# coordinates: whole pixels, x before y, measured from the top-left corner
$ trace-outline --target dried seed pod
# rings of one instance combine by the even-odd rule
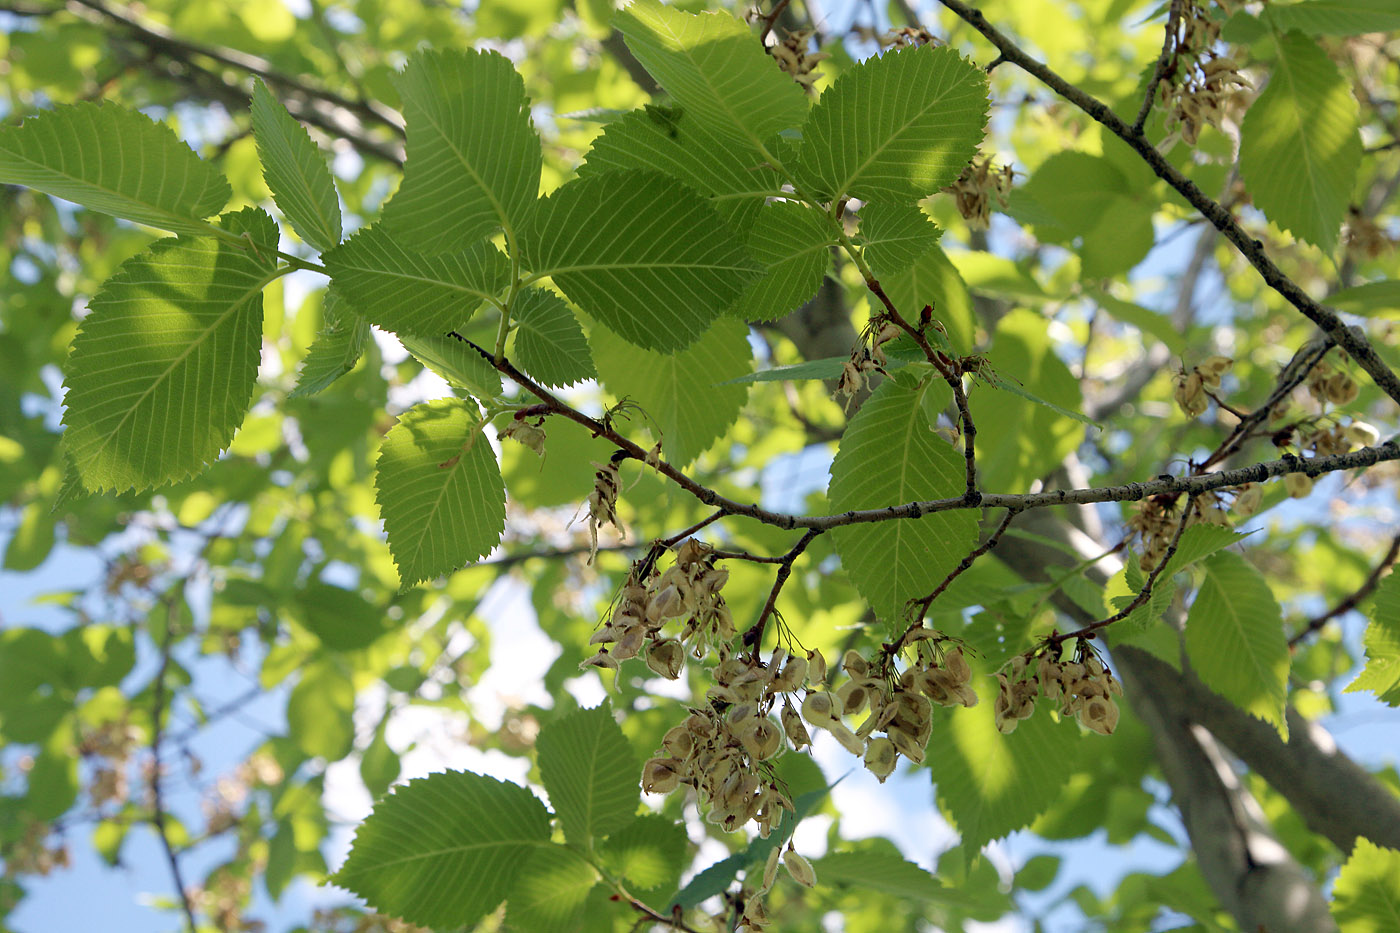
[[[835,701],[830,694],[815,691],[808,694],[802,704],[802,717],[809,723],[820,728],[826,728],[833,723],[839,724],[840,720]]]
[[[1312,478],[1303,473],[1289,473],[1284,476],[1284,485],[1290,497],[1295,498],[1305,498],[1311,493],[1314,483]]]
[[[972,674],[971,669],[960,648],[955,647],[946,653],[943,660],[943,667],[952,677],[955,684],[962,684],[970,681]]]
[[[759,893],[765,893],[770,890],[776,879],[781,853],[780,847],[775,845],[770,851],[766,861],[763,876],[763,882]]]
[[[1347,405],[1354,401],[1359,393],[1359,386],[1347,373],[1338,371],[1327,380],[1324,390],[1327,400],[1336,405]]]
[[[818,649],[813,649],[808,652],[807,658],[809,665],[808,678],[811,682],[818,685],[825,683],[827,675],[827,665],[823,655]]]
[[[875,737],[867,745],[863,759],[864,765],[882,784],[894,770],[897,764],[898,754],[897,748],[890,739],[883,737]]]
[[[847,674],[854,679],[866,677],[869,673],[869,664],[861,654],[854,649],[848,649],[843,656],[842,665]]]
[[[780,715],[784,731],[794,748],[798,749],[811,744],[811,738],[800,716],[794,708],[785,704]]]
[[[685,648],[679,641],[670,639],[653,642],[646,651],[646,662],[649,668],[660,676],[670,680],[677,680],[684,666]]]
[[[683,763],[675,759],[654,758],[647,761],[644,766],[641,786],[646,793],[667,794],[675,790],[679,785]]]
[[[1372,446],[1379,440],[1379,431],[1373,426],[1365,422],[1354,421],[1343,429],[1343,436],[1351,443],[1361,447]]]
[[[1232,506],[1233,512],[1242,518],[1250,517],[1257,512],[1262,502],[1263,494],[1262,485],[1255,483],[1249,483],[1240,487]]]
[[[816,881],[815,871],[807,859],[795,852],[790,843],[783,855],[784,866],[795,881],[804,886],[810,888],[815,887]]]

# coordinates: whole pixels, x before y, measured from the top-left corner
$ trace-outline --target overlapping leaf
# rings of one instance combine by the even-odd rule
[[[1289,652],[1282,625],[1281,610],[1263,576],[1240,555],[1224,550],[1203,561],[1204,577],[1187,619],[1184,645],[1193,668],[1205,685],[1253,715],[1273,724],[1286,739],[1287,729],[1284,712],[1289,666]]]
[[[362,897],[375,909],[419,925],[449,929],[469,927],[504,900],[522,863],[549,844],[549,817],[543,805],[525,788],[468,772],[445,772],[409,782],[378,802],[372,814],[359,827],[346,862],[331,880]]]
[[[841,75],[823,95],[806,120],[796,168],[805,193],[824,200],[847,196],[870,200],[917,200],[953,182],[975,154],[984,132],[988,112],[987,79],[983,71],[948,47],[912,46],[862,61]]]
[[[948,443],[934,433],[919,401],[922,390],[915,380],[900,374],[882,383],[848,424],[832,466],[829,496],[833,512],[886,507],[913,501],[955,497],[963,492],[964,462]],[[905,602],[931,591],[976,543],[977,520],[970,511],[946,511],[911,519],[847,525],[833,529],[837,551],[852,582],[882,620],[896,619]]]
[[[865,205],[860,211],[860,237],[866,259],[881,282],[895,274],[907,271],[939,238],[941,231],[915,204],[906,202],[879,202]]]
[[[613,20],[636,58],[685,111],[717,134],[756,145],[767,144],[770,137],[787,128],[798,126],[808,112],[804,92],[763,50],[761,43],[746,25],[725,12],[686,13],[653,0],[635,0]]]
[[[1364,316],[1392,318],[1400,316],[1400,281],[1392,280],[1382,280],[1348,288],[1328,296],[1326,303],[1343,311]]]
[[[337,290],[331,289],[326,294],[322,305],[323,327],[310,347],[300,370],[296,386],[288,397],[294,398],[315,395],[322,391],[341,376],[352,370],[360,358],[371,336],[370,325],[363,317],[346,308],[342,309]]]
[[[451,337],[423,337],[401,336],[400,340],[413,357],[452,385],[480,398],[493,398],[502,394],[501,376],[480,353],[458,339]]]
[[[1392,573],[1383,580],[1378,587],[1369,613],[1370,620],[1363,639],[1367,660],[1362,673],[1346,688],[1346,692],[1367,690],[1392,707],[1400,706],[1400,574]]]
[[[909,267],[892,275],[881,275],[880,282],[886,293],[907,320],[917,320],[924,305],[933,305],[933,318],[940,323],[953,347],[960,353],[972,350],[976,321],[967,285],[940,246],[935,244],[922,253]]]
[[[342,229],[339,203],[332,178],[325,161],[305,130],[272,95],[262,81],[255,83],[251,109],[255,140],[264,171],[264,178],[277,204],[297,232],[308,244],[321,251],[329,250],[339,243]]]
[[[675,885],[686,863],[688,839],[683,825],[659,814],[643,814],[621,829],[610,834],[601,847],[601,855],[611,870],[627,880],[630,886],[645,889],[653,889]]]
[[[1279,40],[1279,55],[1267,87],[1250,107],[1241,126],[1240,169],[1255,205],[1280,227],[1330,253],[1336,244],[1339,228],[1346,212],[1363,151],[1358,128],[1358,106],[1350,83],[1316,42],[1294,31]]]
[[[1349,36],[1400,30],[1400,8],[1391,0],[1304,0],[1298,3],[1267,5],[1261,15],[1282,33],[1294,29],[1313,35]]]
[[[400,334],[440,337],[464,324],[484,301],[496,297],[508,283],[511,265],[504,255],[489,242],[480,242],[467,249],[429,254],[408,248],[398,236],[382,226],[377,226],[361,231],[322,258],[334,282],[353,307],[371,323]]]
[[[647,423],[662,433],[664,457],[674,465],[685,466],[706,450],[735,422],[747,398],[747,384],[720,384],[748,372],[752,354],[744,323],[728,317],[715,322],[701,337],[684,350],[673,354],[637,350],[604,328],[595,327],[590,337],[603,384],[614,396],[629,398],[644,410]]]
[[[945,884],[924,869],[900,856],[892,847],[874,846],[857,851],[831,853],[813,864],[821,884],[845,885],[861,892],[878,892],[895,896],[967,907],[977,907],[977,901],[961,891]]]
[[[84,484],[90,490],[143,488],[187,477],[209,463],[228,445],[250,402],[260,358],[263,288],[276,277],[277,226],[266,213],[248,208],[223,220],[225,230],[248,238],[246,246],[212,238],[159,240],[150,250],[126,262],[94,298],[73,345],[66,372],[65,442]]]
[[[384,439],[376,471],[377,494],[390,550],[405,586],[451,571],[488,554],[499,542],[505,522],[505,491],[494,453],[477,425],[472,405],[455,399],[445,399],[418,405],[403,414]]]
[[[681,110],[666,121],[658,121],[651,111],[633,111],[608,124],[592,146],[578,172],[580,177],[627,170],[655,171],[675,178],[709,198],[719,215],[738,230],[747,230],[756,218],[766,199],[781,194],[781,179],[776,170],[764,164],[763,156],[754,146],[734,141]]]
[[[548,386],[561,388],[583,380],[597,378],[588,343],[574,314],[558,296],[544,289],[528,289],[518,295],[511,313],[517,323],[513,348],[514,362],[530,376]]]
[[[1144,259],[1156,241],[1152,225],[1154,204],[1110,158],[1073,150],[1058,153],[1047,159],[1017,193],[1023,204],[1031,202],[1044,218],[1035,220],[1038,230],[1053,239],[1082,238],[1081,255],[1083,276],[1088,279],[1102,279],[1128,270]]]
[[[61,106],[13,126],[0,128],[0,182],[28,186],[108,214],[175,232],[208,234],[208,227],[200,220],[218,212],[232,195],[228,183],[214,166],[200,160],[171,130],[140,113],[109,104],[83,103]]]
[[[598,881],[598,873],[583,857],[573,850],[562,845],[553,844],[538,849],[521,865],[514,866],[514,874],[507,898],[507,920],[510,929],[530,933],[570,933],[578,928],[589,893]]]
[[[323,660],[305,669],[289,697],[286,714],[288,730],[292,739],[305,754],[335,761],[341,759],[351,750],[354,734],[352,718],[355,693],[350,677],[330,661]]]
[[[502,227],[511,241],[525,223],[538,195],[542,157],[539,140],[532,126],[523,82],[508,59],[493,51],[419,51],[395,83],[403,102],[407,141],[403,182],[384,211],[384,222],[405,242],[429,252],[464,248]]]
[[[1386,933],[1400,928],[1400,851],[1376,845],[1365,837],[1358,837],[1351,854],[1337,878],[1330,909],[1342,933]]]
[[[586,847],[594,837],[607,835],[633,821],[639,802],[640,766],[607,703],[592,709],[579,709],[545,727],[538,737],[539,766],[542,780],[569,842]]]
[[[1046,776],[1067,774],[1073,771],[1082,738],[1077,725],[1071,721],[1055,722],[1044,710],[1021,722],[1015,732],[1003,736],[996,728],[992,702],[982,702],[976,707],[956,710],[949,716],[935,718],[930,748],[939,752],[929,757],[939,801],[951,816],[967,849],[974,851],[990,841],[1029,824],[1057,800],[1063,788],[1062,783]]]
[[[525,243],[530,268],[538,275],[547,275],[580,308],[632,343],[650,350],[673,351],[689,345],[736,299],[742,289],[759,271],[742,247],[740,238],[698,194],[659,174],[625,171],[576,180],[562,187],[541,204]]]
[[[818,290],[830,264],[829,251],[835,238],[830,221],[821,211],[790,201],[777,201],[763,206],[748,236],[747,246],[752,256],[765,267],[764,275],[748,285],[729,313],[746,321],[770,321],[784,316],[811,298]]]

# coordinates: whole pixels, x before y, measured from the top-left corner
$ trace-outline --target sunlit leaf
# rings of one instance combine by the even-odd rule
[[[340,242],[341,220],[338,197],[326,162],[305,130],[270,93],[264,83],[258,80],[255,84],[251,110],[255,138],[264,169],[264,177],[278,205],[297,232],[307,243],[321,251],[329,250]]]

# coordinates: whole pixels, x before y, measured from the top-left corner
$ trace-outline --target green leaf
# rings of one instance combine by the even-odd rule
[[[767,198],[781,196],[782,181],[777,171],[763,163],[765,158],[754,146],[738,143],[716,132],[684,111],[666,125],[658,124],[647,112],[638,109],[608,124],[593,144],[578,172],[580,177],[590,177],[609,172],[632,170],[654,171],[673,177],[708,198],[720,216],[738,230],[748,230]]]
[[[917,200],[953,183],[976,153],[983,136],[989,108],[986,72],[948,47],[925,46],[890,51],[860,62],[841,75],[821,97],[804,124],[796,171],[806,195],[826,200],[852,196],[864,200]]]
[[[386,435],[377,465],[376,488],[389,546],[404,587],[454,570],[487,554],[499,543],[505,520],[505,491],[494,453],[481,431],[472,406],[457,399],[444,399],[418,405],[401,415],[398,424]]]
[[[527,789],[477,774],[449,771],[409,782],[378,802],[372,814],[359,826],[348,859],[331,880],[365,899],[373,908],[423,926],[457,929],[472,925],[504,900],[523,861],[549,844],[549,816],[543,805]]]
[[[143,488],[188,477],[213,460],[231,440],[249,405],[261,355],[262,289],[276,278],[277,225],[260,210],[246,209],[220,221],[227,232],[248,237],[244,245],[213,239],[165,239],[123,264],[90,303],[90,311],[74,340],[66,371],[65,443],[86,487],[91,490]]]
[[[676,884],[685,865],[689,842],[683,825],[658,814],[643,814],[621,829],[610,834],[600,847],[600,854],[611,871],[625,879],[631,885],[641,889],[652,890]]]
[[[489,242],[478,243],[467,249],[430,255],[408,248],[400,238],[381,225],[362,230],[322,258],[332,280],[350,304],[371,323],[401,335],[439,337],[464,325],[483,302],[496,298],[509,283],[510,264],[505,255]]]
[[[299,372],[296,386],[288,398],[308,397],[319,393],[343,375],[351,371],[358,362],[371,336],[371,326],[362,316],[345,307],[337,289],[330,289],[325,296],[322,307],[323,326],[310,347]]]
[[[633,821],[640,798],[639,784],[640,766],[613,714],[610,705],[605,703],[597,708],[577,710],[546,726],[539,734],[537,748],[541,778],[569,843],[586,847],[594,837],[605,836]]]
[[[401,336],[400,341],[417,360],[452,385],[481,398],[494,398],[502,394],[501,376],[480,353],[462,341],[452,337],[423,337]]]
[[[1240,169],[1253,201],[1276,225],[1330,253],[1336,245],[1340,224],[1345,216],[1362,155],[1357,104],[1350,83],[1315,41],[1292,31],[1279,40],[1279,56],[1267,87],[1250,107],[1241,126]]]
[[[1400,281],[1383,280],[1341,290],[1326,297],[1326,304],[1345,312],[1364,316],[1392,319],[1400,317]]]
[[[1229,528],[1217,525],[1197,524],[1186,529],[1182,534],[1176,550],[1164,571],[1168,575],[1177,573],[1195,563],[1248,537],[1250,533],[1238,533]]]
[[[24,185],[112,215],[170,231],[209,235],[208,225],[200,220],[218,212],[232,195],[228,184],[216,167],[200,160],[169,128],[140,113],[110,104],[83,103],[59,106],[46,113],[29,117],[19,125],[0,128],[0,183]]]
[[[920,255],[911,266],[892,275],[883,275],[880,280],[887,295],[907,320],[917,321],[924,305],[933,305],[933,318],[940,323],[953,347],[961,354],[973,349],[977,320],[966,284],[941,247],[933,245]]]
[[[1335,884],[1330,910],[1342,933],[1388,933],[1400,928],[1400,851],[1379,846],[1364,837],[1358,837],[1350,856],[1342,868]]]
[[[556,294],[543,289],[527,289],[517,296],[512,312],[516,325],[512,360],[530,376],[547,386],[562,388],[584,380],[598,378],[588,343],[574,314]]]
[[[668,354],[649,350],[638,350],[604,327],[593,327],[591,339],[603,384],[615,397],[631,399],[645,411],[648,423],[661,434],[664,458],[677,467],[684,467],[710,447],[736,421],[748,396],[747,385],[722,383],[748,371],[752,355],[745,324],[735,318],[719,319],[697,340],[682,351]]]
[[[551,845],[535,850],[518,869],[511,883],[507,897],[507,922],[510,929],[533,933],[571,933],[578,928],[589,893],[598,881],[598,873],[581,855],[561,845]]]
[[[725,12],[686,13],[651,0],[636,0],[616,15],[614,24],[635,56],[684,111],[718,135],[759,146],[767,143],[772,135],[801,123],[808,109],[804,91],[763,51],[762,44],[746,25]]]
[[[1055,227],[1037,222],[1037,229],[1051,238],[1059,227],[1067,238],[1081,237],[1082,277],[1086,279],[1107,278],[1129,270],[1145,257],[1156,241],[1151,219],[1155,202],[1144,200],[1143,193],[1125,173],[1108,158],[1077,151],[1065,151],[1047,158],[1018,193],[1022,199],[1028,199],[1054,219]]]
[[[1169,316],[1130,302],[1124,301],[1099,290],[1089,290],[1087,295],[1098,307],[1120,322],[1130,325],[1142,333],[1155,338],[1176,355],[1182,354],[1186,348],[1185,338],[1176,330]]]
[[[419,51],[394,83],[402,100],[406,129],[406,155],[403,181],[384,211],[384,223],[407,245],[430,252],[461,249],[504,227],[509,248],[533,210],[539,191],[542,156],[539,140],[534,130],[523,82],[508,59],[493,51]]]
[[[964,461],[933,429],[919,404],[924,387],[902,374],[883,381],[848,424],[832,466],[829,496],[832,512],[892,506],[912,501],[956,497],[964,491]],[[854,586],[883,620],[897,619],[905,601],[929,593],[975,545],[978,527],[973,512],[964,510],[934,513],[915,519],[848,525],[833,529],[836,549]]]
[[[1193,668],[1207,687],[1254,715],[1274,725],[1285,739],[1287,732],[1284,710],[1290,661],[1279,606],[1263,576],[1241,556],[1227,551],[1214,554],[1202,564],[1205,574],[1187,619],[1184,645]]]
[[[27,791],[22,801],[22,811],[35,820],[51,821],[60,817],[75,804],[79,790],[78,757],[73,742],[72,718],[66,717],[44,743],[38,754],[34,756],[27,775],[28,781]]]
[[[269,842],[266,866],[262,874],[264,883],[269,897],[275,901],[279,900],[293,874],[297,852],[293,826],[290,820],[280,820],[277,825],[277,830]]]
[[[562,292],[589,315],[639,347],[662,351],[679,350],[692,342],[735,300],[748,282],[758,277],[758,270],[741,245],[741,239],[699,195],[658,174],[627,172],[593,176],[568,183],[542,202],[525,242],[530,268],[539,276],[549,275]]]
[[[1400,10],[1392,0],[1304,0],[1304,2],[1288,4],[1269,4],[1260,14],[1280,32],[1296,29],[1311,35],[1351,36],[1400,30]]]
[[[989,698],[975,707],[956,709],[946,717],[935,717],[930,747],[939,753],[929,757],[939,801],[952,818],[968,851],[976,851],[988,842],[1029,824],[1059,798],[1064,784],[1047,776],[1064,775],[1073,771],[1082,738],[1077,725],[1070,720],[1054,721],[1045,708],[1020,723],[1013,733],[1003,736],[995,726],[993,704]]]
[[[875,202],[860,208],[860,240],[864,248],[864,254],[876,275],[881,280],[906,271],[937,242],[942,232],[917,205],[909,203]]]
[[[832,853],[816,861],[814,867],[820,883],[826,885],[848,886],[861,893],[874,892],[935,903],[974,907],[977,902],[959,890],[948,886],[924,869],[900,856],[897,852],[872,847],[856,851]]]
[[[251,108],[253,129],[259,157],[263,164],[264,178],[278,206],[304,241],[319,251],[327,251],[339,243],[342,229],[339,203],[331,174],[324,159],[306,131],[260,81],[255,82]]]
[[[365,648],[392,629],[382,608],[371,604],[358,592],[329,584],[319,580],[313,580],[297,591],[296,600],[304,624],[326,647],[336,651],[351,651]]]
[[[375,732],[372,740],[361,756],[360,767],[360,776],[372,798],[382,797],[401,773],[401,762],[399,757],[388,744],[386,736],[388,717],[387,712]]]
[[[813,297],[819,288],[830,264],[830,248],[836,239],[829,218],[821,211],[790,201],[777,201],[763,206],[749,233],[747,245],[750,252],[765,268],[763,276],[747,286],[729,313],[746,321],[772,321],[784,316]]]
[[[1147,601],[1134,610],[1120,624],[1126,633],[1138,634],[1150,629],[1154,623],[1160,620],[1171,605],[1176,593],[1176,585],[1170,573],[1165,572],[1159,576]],[[1110,580],[1106,593],[1115,611],[1121,611],[1131,604],[1145,585],[1146,573],[1140,568],[1138,555],[1129,552],[1125,560],[1123,570]]]
[[[354,733],[352,718],[355,695],[353,682],[334,662],[322,661],[306,667],[289,697],[286,714],[289,734],[301,750],[308,756],[318,756],[330,761],[336,761],[346,756],[352,748]]]
[[[1093,423],[1074,409],[1081,403],[1078,382],[1055,353],[1044,317],[1035,312],[1017,309],[999,320],[988,357],[995,367],[981,371],[987,388],[978,387],[969,393],[970,409],[977,429],[976,446],[980,486],[988,491],[1022,492],[1052,469],[1084,439],[1083,423]]]
[[[1363,638],[1367,661],[1362,672],[1343,692],[1371,691],[1383,702],[1393,707],[1400,706],[1400,573],[1392,573],[1379,583],[1368,614],[1370,619]]]

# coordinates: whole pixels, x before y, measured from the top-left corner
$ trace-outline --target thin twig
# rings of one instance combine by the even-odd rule
[[[995,548],[1004,533],[1017,515],[1017,510],[1008,509],[1000,524],[983,543],[964,557],[956,567],[927,595],[913,604],[915,608],[910,612],[914,619],[894,644],[893,654],[902,648],[907,637],[922,625],[924,617],[933,603],[952,583],[956,578],[969,569],[977,559]]]
[[[764,19],[762,25],[763,27],[759,35],[760,43],[766,45],[766,41],[769,34],[773,29],[778,18],[789,4],[790,0],[778,0]]]
[[[1363,582],[1355,591],[1328,611],[1314,618],[1302,629],[1289,638],[1288,644],[1290,648],[1294,647],[1307,637],[1323,628],[1329,621],[1354,609],[1373,592],[1387,570],[1395,564],[1400,555],[1400,533],[1393,538],[1385,555]]]
[[[1211,454],[1195,468],[1197,472],[1202,472],[1237,451],[1256,427],[1268,419],[1275,406],[1301,384],[1313,367],[1335,344],[1324,335],[1318,335],[1300,348],[1280,373],[1268,398],[1251,412],[1243,416],[1231,432]]]
[[[150,781],[153,811],[151,820],[160,839],[184,915],[190,933],[197,933],[198,927],[193,908],[183,879],[182,872],[167,826],[167,814],[161,782],[164,720],[167,713],[165,682],[170,663],[174,633],[175,597],[166,599],[166,621],[164,634],[160,646],[160,664],[153,683],[152,736],[150,746],[152,757],[152,776]]]
[[[1350,329],[1334,311],[1316,302],[1269,258],[1262,241],[1251,236],[1220,203],[1212,199],[1166,159],[1143,134],[1136,133],[1103,102],[1090,95],[1023,51],[1018,45],[990,24],[981,12],[959,0],[938,0],[988,39],[1006,59],[1034,76],[1078,107],[1136,151],[1158,177],[1164,180],[1224,234],[1240,251],[1268,285],[1342,347],[1392,400],[1400,405],[1400,379],[1380,357],[1362,331]]]
[[[797,543],[781,557],[774,582],[757,621],[743,636],[743,644],[748,647],[754,660],[758,661],[758,655],[767,621],[775,611],[776,601],[780,592],[790,575],[794,562],[823,531],[816,529],[809,529]]]
[[[1150,599],[1157,580],[1176,553],[1179,543],[1188,524],[1195,498],[1194,496],[1188,496],[1174,534],[1162,558],[1153,569],[1144,584],[1143,588],[1132,601],[1119,612],[1070,632],[1062,633],[1054,633],[1046,638],[1046,645],[1056,645],[1068,639],[1083,637],[1125,619]]]
[[[1171,0],[1165,32],[1163,46],[1155,67],[1142,103],[1132,127],[1133,134],[1141,135],[1151,110],[1156,92],[1162,80],[1175,71],[1178,48],[1177,43],[1177,35],[1180,23],[1182,0]]]

